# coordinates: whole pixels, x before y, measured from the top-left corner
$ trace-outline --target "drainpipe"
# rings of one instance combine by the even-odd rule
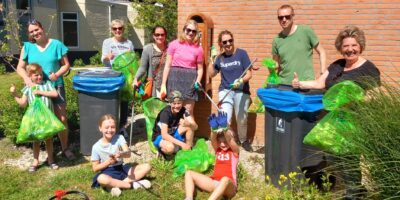
[[[111,19],[112,21],[111,16],[112,7],[115,6],[113,4],[109,4],[108,9],[108,23],[109,21],[107,29],[109,29],[110,24],[111,26]],[[112,35],[110,31],[109,30],[109,35],[111,38]]]

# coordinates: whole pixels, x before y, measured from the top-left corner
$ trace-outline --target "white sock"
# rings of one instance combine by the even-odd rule
[[[133,189],[143,188],[143,187],[147,189],[151,187],[151,182],[149,180],[143,179],[142,180],[136,181],[132,183]]]

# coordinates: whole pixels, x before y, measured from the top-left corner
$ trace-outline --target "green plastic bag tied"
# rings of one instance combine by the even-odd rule
[[[198,172],[204,172],[208,170],[215,162],[215,155],[212,154],[208,152],[208,147],[204,139],[199,139],[196,143],[196,145],[191,149],[193,150],[179,150],[175,157],[173,177],[178,177],[184,175],[187,170],[192,170]]]
[[[121,90],[121,99],[124,101],[129,101],[133,100],[133,90],[132,83],[139,66],[139,60],[135,53],[133,52],[125,52],[115,58],[112,64],[112,69],[116,71],[120,71],[125,77],[125,84],[123,88]]]
[[[349,103],[359,101],[364,99],[364,90],[359,86],[355,83],[351,81],[343,81],[331,87],[324,95],[322,100],[323,102],[324,108],[327,110],[336,110]]]
[[[153,153],[157,153],[157,149],[154,145],[152,141],[154,123],[158,114],[167,104],[164,102],[154,97],[152,97],[143,102],[143,107],[146,125],[147,138],[150,148],[150,149]]]
[[[35,97],[33,101],[28,107],[22,119],[20,127],[18,132],[17,139],[16,143],[24,143],[29,142],[40,141],[45,140],[52,137],[61,131],[65,130],[65,126],[63,124],[47,106],[43,103],[39,97]]]
[[[315,146],[323,150],[336,155],[344,155],[350,153],[354,153],[355,148],[351,142],[349,142],[349,138],[354,136],[356,133],[356,128],[352,121],[351,115],[343,111],[339,111],[335,110],[330,112],[322,119],[318,123],[304,138],[303,143],[310,145]]]

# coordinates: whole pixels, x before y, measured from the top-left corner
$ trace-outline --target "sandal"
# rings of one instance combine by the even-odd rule
[[[28,172],[31,173],[36,172],[39,166],[38,165],[34,166],[36,165],[31,165],[30,167],[29,165]]]
[[[50,164],[49,165],[50,169],[55,170],[59,169],[59,167],[56,163],[52,163]]]

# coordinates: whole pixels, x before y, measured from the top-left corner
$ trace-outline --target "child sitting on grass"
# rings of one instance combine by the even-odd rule
[[[128,158],[132,155],[126,141],[122,135],[116,133],[117,124],[114,115],[106,114],[100,118],[98,123],[100,132],[102,133],[102,138],[93,145],[91,155],[92,167],[93,171],[98,173],[94,176],[92,186],[93,188],[101,186],[106,189],[111,189],[111,194],[118,196],[121,192],[120,188],[127,189],[150,188],[151,185],[150,181],[142,178],[150,172],[151,168],[150,164],[139,164],[132,167],[129,165],[123,163],[123,158]]]
[[[42,67],[37,64],[28,64],[27,67],[27,72],[28,76],[34,85],[32,87],[26,86],[22,89],[23,96],[19,96],[16,92],[16,88],[14,84],[11,85],[10,90],[16,101],[21,107],[26,107],[27,103],[31,104],[35,98],[35,95],[40,95],[41,100],[49,109],[53,111],[53,106],[51,98],[55,98],[59,95],[52,85],[50,81],[43,82],[43,76]],[[45,141],[47,154],[48,154],[47,161],[51,169],[55,170],[60,167],[54,162],[53,149],[53,140],[54,139],[50,138]],[[38,142],[33,142],[33,155],[34,159],[32,165],[28,168],[28,172],[34,172],[38,169],[39,165],[40,141],[36,141]]]
[[[233,131],[227,129],[227,114],[223,112],[219,112],[217,117],[214,113],[208,118],[208,122],[212,130],[211,139],[211,143],[216,155],[216,163],[214,167],[214,172],[211,177],[192,171],[187,171],[185,174],[185,190],[186,196],[185,200],[192,200],[195,187],[196,186],[205,191],[211,193],[209,199],[218,199],[222,197],[231,198],[235,196],[237,189],[237,179],[236,175],[239,156],[239,148],[233,137]]]

